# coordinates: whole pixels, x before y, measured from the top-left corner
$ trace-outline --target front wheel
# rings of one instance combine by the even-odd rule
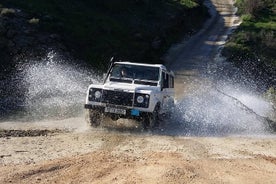
[[[103,113],[97,110],[91,109],[87,109],[87,115],[86,120],[89,126],[96,127],[98,127],[101,123],[103,119],[103,115],[104,117]]]
[[[152,129],[159,126],[159,108],[157,105],[152,113],[150,113],[143,118],[143,123],[145,128],[147,128]]]

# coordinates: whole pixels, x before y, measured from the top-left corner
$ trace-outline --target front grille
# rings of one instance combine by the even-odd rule
[[[103,90],[102,101],[102,102],[115,105],[132,106],[133,102],[133,93],[123,92],[124,91],[119,91]]]

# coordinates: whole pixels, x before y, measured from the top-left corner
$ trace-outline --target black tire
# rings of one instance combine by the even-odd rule
[[[104,116],[103,113],[97,110],[92,109],[88,109],[87,112],[87,116],[86,120],[89,126],[96,127],[97,127],[102,123],[103,117]]]
[[[153,112],[148,114],[147,116],[143,118],[144,123],[143,121],[143,123],[145,128],[148,129],[153,129],[159,126],[159,106],[156,106]]]

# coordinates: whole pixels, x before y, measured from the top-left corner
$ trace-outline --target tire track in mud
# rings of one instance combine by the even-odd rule
[[[48,129],[40,130],[34,130],[36,129],[28,130],[1,130],[0,128],[0,138],[17,137],[29,137],[46,136],[51,135],[55,133],[59,133],[63,131],[58,129],[54,130],[46,130]]]

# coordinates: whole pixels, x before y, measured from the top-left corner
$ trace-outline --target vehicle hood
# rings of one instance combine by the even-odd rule
[[[109,83],[101,84],[93,84],[88,87],[91,88],[97,88],[107,90],[121,91],[128,92],[135,92],[148,93],[150,91],[158,91],[161,89],[157,86],[151,86],[135,84],[122,83],[114,82],[107,82]]]

